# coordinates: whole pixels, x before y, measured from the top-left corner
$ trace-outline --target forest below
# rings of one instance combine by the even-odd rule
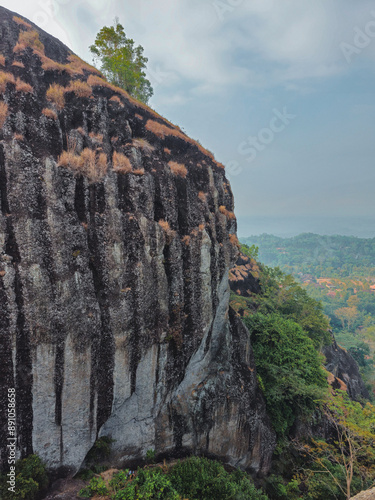
[[[323,304],[323,311],[329,318],[331,327],[339,344],[348,349],[359,364],[361,372],[370,392],[374,394],[375,382],[375,240],[346,236],[322,236],[309,233],[290,238],[282,238],[266,234],[245,238],[241,241],[249,246],[253,255],[266,265],[278,267],[284,272],[293,276],[302,286],[310,296]]]

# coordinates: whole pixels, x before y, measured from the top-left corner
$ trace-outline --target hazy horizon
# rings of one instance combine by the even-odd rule
[[[304,233],[312,233],[320,235],[331,235],[352,236],[362,238],[375,238],[375,216],[333,216],[329,217],[323,216],[297,216],[241,216],[237,217],[238,227],[238,237],[243,238],[265,234],[269,234],[282,237],[292,237]]]

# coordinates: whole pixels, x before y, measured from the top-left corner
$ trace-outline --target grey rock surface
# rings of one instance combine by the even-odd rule
[[[248,332],[229,307],[228,274],[238,255],[232,195],[223,167],[199,145],[147,107],[100,80],[94,70],[76,60],[65,46],[31,24],[30,28],[13,20],[13,14],[0,6],[0,53],[6,64],[0,71],[13,75],[0,94],[0,99],[8,108],[0,134],[0,406],[6,408],[8,387],[16,387],[18,457],[35,452],[54,470],[65,476],[77,472],[97,437],[106,435],[114,438],[112,465],[122,465],[140,461],[148,449],[155,449],[157,456],[180,456],[194,452],[221,458],[229,463],[264,474],[268,470],[275,442],[257,381]],[[68,150],[79,156],[85,148],[97,156],[91,171],[58,164],[59,155]],[[0,418],[0,457],[2,468],[6,463],[7,422],[3,411]],[[46,92],[55,82],[65,88],[63,107],[46,98]],[[24,32],[36,32],[44,48],[34,46],[16,47]],[[68,89],[72,80],[91,82],[91,96],[81,96]],[[115,170],[112,156],[115,152],[129,158],[131,171]],[[104,153],[108,169],[99,170],[99,157]],[[18,77],[33,88],[27,91],[15,83]]]

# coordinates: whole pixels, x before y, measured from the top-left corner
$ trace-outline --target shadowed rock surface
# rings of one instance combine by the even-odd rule
[[[98,435],[114,438],[112,464],[122,465],[139,461],[149,449],[155,449],[157,456],[178,456],[193,452],[221,458],[231,464],[262,473],[268,470],[275,441],[258,387],[248,331],[229,309],[228,274],[237,257],[236,221],[233,212],[233,197],[222,166],[204,148],[147,107],[99,78],[98,72],[74,56],[62,43],[0,6],[0,193],[0,406],[6,408],[8,387],[16,387],[18,456],[37,453],[51,470],[64,474],[75,474]],[[0,421],[0,456],[2,467],[6,462],[7,423],[3,412]]]

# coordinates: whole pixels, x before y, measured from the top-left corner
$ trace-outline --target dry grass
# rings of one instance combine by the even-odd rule
[[[66,66],[67,70],[73,72],[71,73],[83,75],[85,71],[90,73],[94,73],[98,75],[101,75],[101,73],[98,69],[91,65],[87,63],[74,54],[72,54],[67,58],[70,62]]]
[[[27,28],[27,29],[31,29],[32,27],[31,25],[21,18],[17,16],[13,16],[13,21],[14,21],[19,25],[21,25]]]
[[[207,201],[207,197],[206,193],[205,193],[201,191],[198,193],[198,197],[202,202],[206,202]]]
[[[65,105],[65,98],[64,96],[65,92],[65,88],[57,84],[52,84],[49,88],[46,93],[46,96],[47,100],[48,100],[56,105],[58,109],[63,109]]]
[[[16,133],[15,133],[13,137],[14,139],[15,140],[20,142],[24,140],[24,136],[22,134]]]
[[[205,228],[205,224],[201,224],[198,226],[199,230],[199,231],[203,231]]]
[[[5,66],[5,59],[4,55],[0,54],[0,65]]]
[[[187,246],[191,245],[190,244],[191,237],[189,235],[185,235],[181,240],[181,242],[185,244]]]
[[[75,80],[70,83],[69,87],[64,90],[68,92],[70,92],[68,91],[74,92],[77,96],[82,98],[85,97],[90,97],[92,94],[92,87],[91,87],[85,82],[79,80]]]
[[[130,161],[128,157],[121,153],[114,151],[112,161],[113,165],[113,169],[114,171],[119,173],[124,174],[128,173],[132,171],[132,166]]]
[[[145,174],[145,170],[142,168],[137,168],[139,169],[135,169],[131,172],[135,175],[142,176]]]
[[[146,124],[146,129],[153,133],[158,137],[163,139],[167,136],[174,136],[179,138],[193,145],[199,149],[202,153],[210,157],[220,167],[224,168],[222,164],[216,162],[212,153],[205,149],[202,145],[185,135],[182,131],[177,128],[172,128],[165,125],[159,122],[151,120],[148,120]]]
[[[136,113],[135,114],[134,116],[140,120],[143,120],[144,118],[144,117]]]
[[[77,130],[78,134],[79,132],[81,136],[85,136],[86,134],[85,130],[81,127],[78,127]]]
[[[235,214],[233,212],[226,210],[228,209],[224,206],[220,206],[219,209],[219,211],[223,214],[229,219],[235,219]]]
[[[240,248],[239,240],[238,239],[236,235],[234,234],[229,234],[229,240],[232,245],[238,247],[236,248]]]
[[[19,78],[17,78],[16,83],[16,90],[19,92],[28,93],[32,93],[33,91],[33,87],[25,82]]]
[[[86,176],[90,182],[95,183],[100,181],[106,174],[108,165],[107,156],[103,153],[99,153],[86,147],[79,155],[75,153],[75,146],[68,145],[68,151],[63,151],[63,152],[58,159],[58,165],[71,169],[77,174],[81,174]]]
[[[0,92],[3,93],[6,91],[6,87],[8,83],[12,83],[15,84],[15,80],[13,74],[11,73],[4,72],[0,72]]]
[[[19,61],[14,61],[12,64],[12,66],[16,67],[23,68],[25,67],[23,63]]]
[[[8,105],[4,102],[0,102],[0,128],[2,128],[4,124],[8,114]]]
[[[170,149],[165,147],[164,150],[165,153],[170,155],[171,154],[171,150]]]
[[[134,147],[142,149],[145,153],[149,154],[154,151],[155,148],[146,140],[141,138],[135,138],[134,140],[133,138],[132,144]]]
[[[116,102],[122,107],[124,107],[124,105],[121,100],[119,96],[115,95],[110,98],[110,101],[115,102]]]
[[[97,134],[93,132],[91,132],[90,131],[89,136],[93,141],[98,143],[101,144],[103,143],[103,134]]]
[[[19,34],[18,42],[12,51],[16,53],[23,51],[28,47],[30,47],[43,54],[44,54],[44,44],[40,41],[38,32],[35,30],[30,31],[21,31]]]
[[[184,178],[186,177],[188,172],[185,166],[185,165],[177,163],[177,162],[170,161],[168,164],[169,168],[170,166],[171,172],[175,175],[176,175],[180,176]]]
[[[93,75],[89,75],[87,82],[91,87],[99,86],[100,87],[106,87],[114,91],[115,92],[119,93],[121,91],[117,87],[110,83],[106,81],[102,78],[98,76]]]
[[[61,74],[64,70],[69,72],[67,66],[63,64],[57,62],[47,57],[43,54],[39,52],[38,53],[42,61],[42,68],[46,71],[59,71]]]
[[[42,114],[48,118],[50,119],[57,120],[57,114],[53,110],[48,108],[44,108],[42,111]]]
[[[162,219],[158,221],[159,226],[162,228],[167,238],[167,243],[169,244],[176,235],[176,231],[172,230],[170,227],[169,223],[163,219]]]

